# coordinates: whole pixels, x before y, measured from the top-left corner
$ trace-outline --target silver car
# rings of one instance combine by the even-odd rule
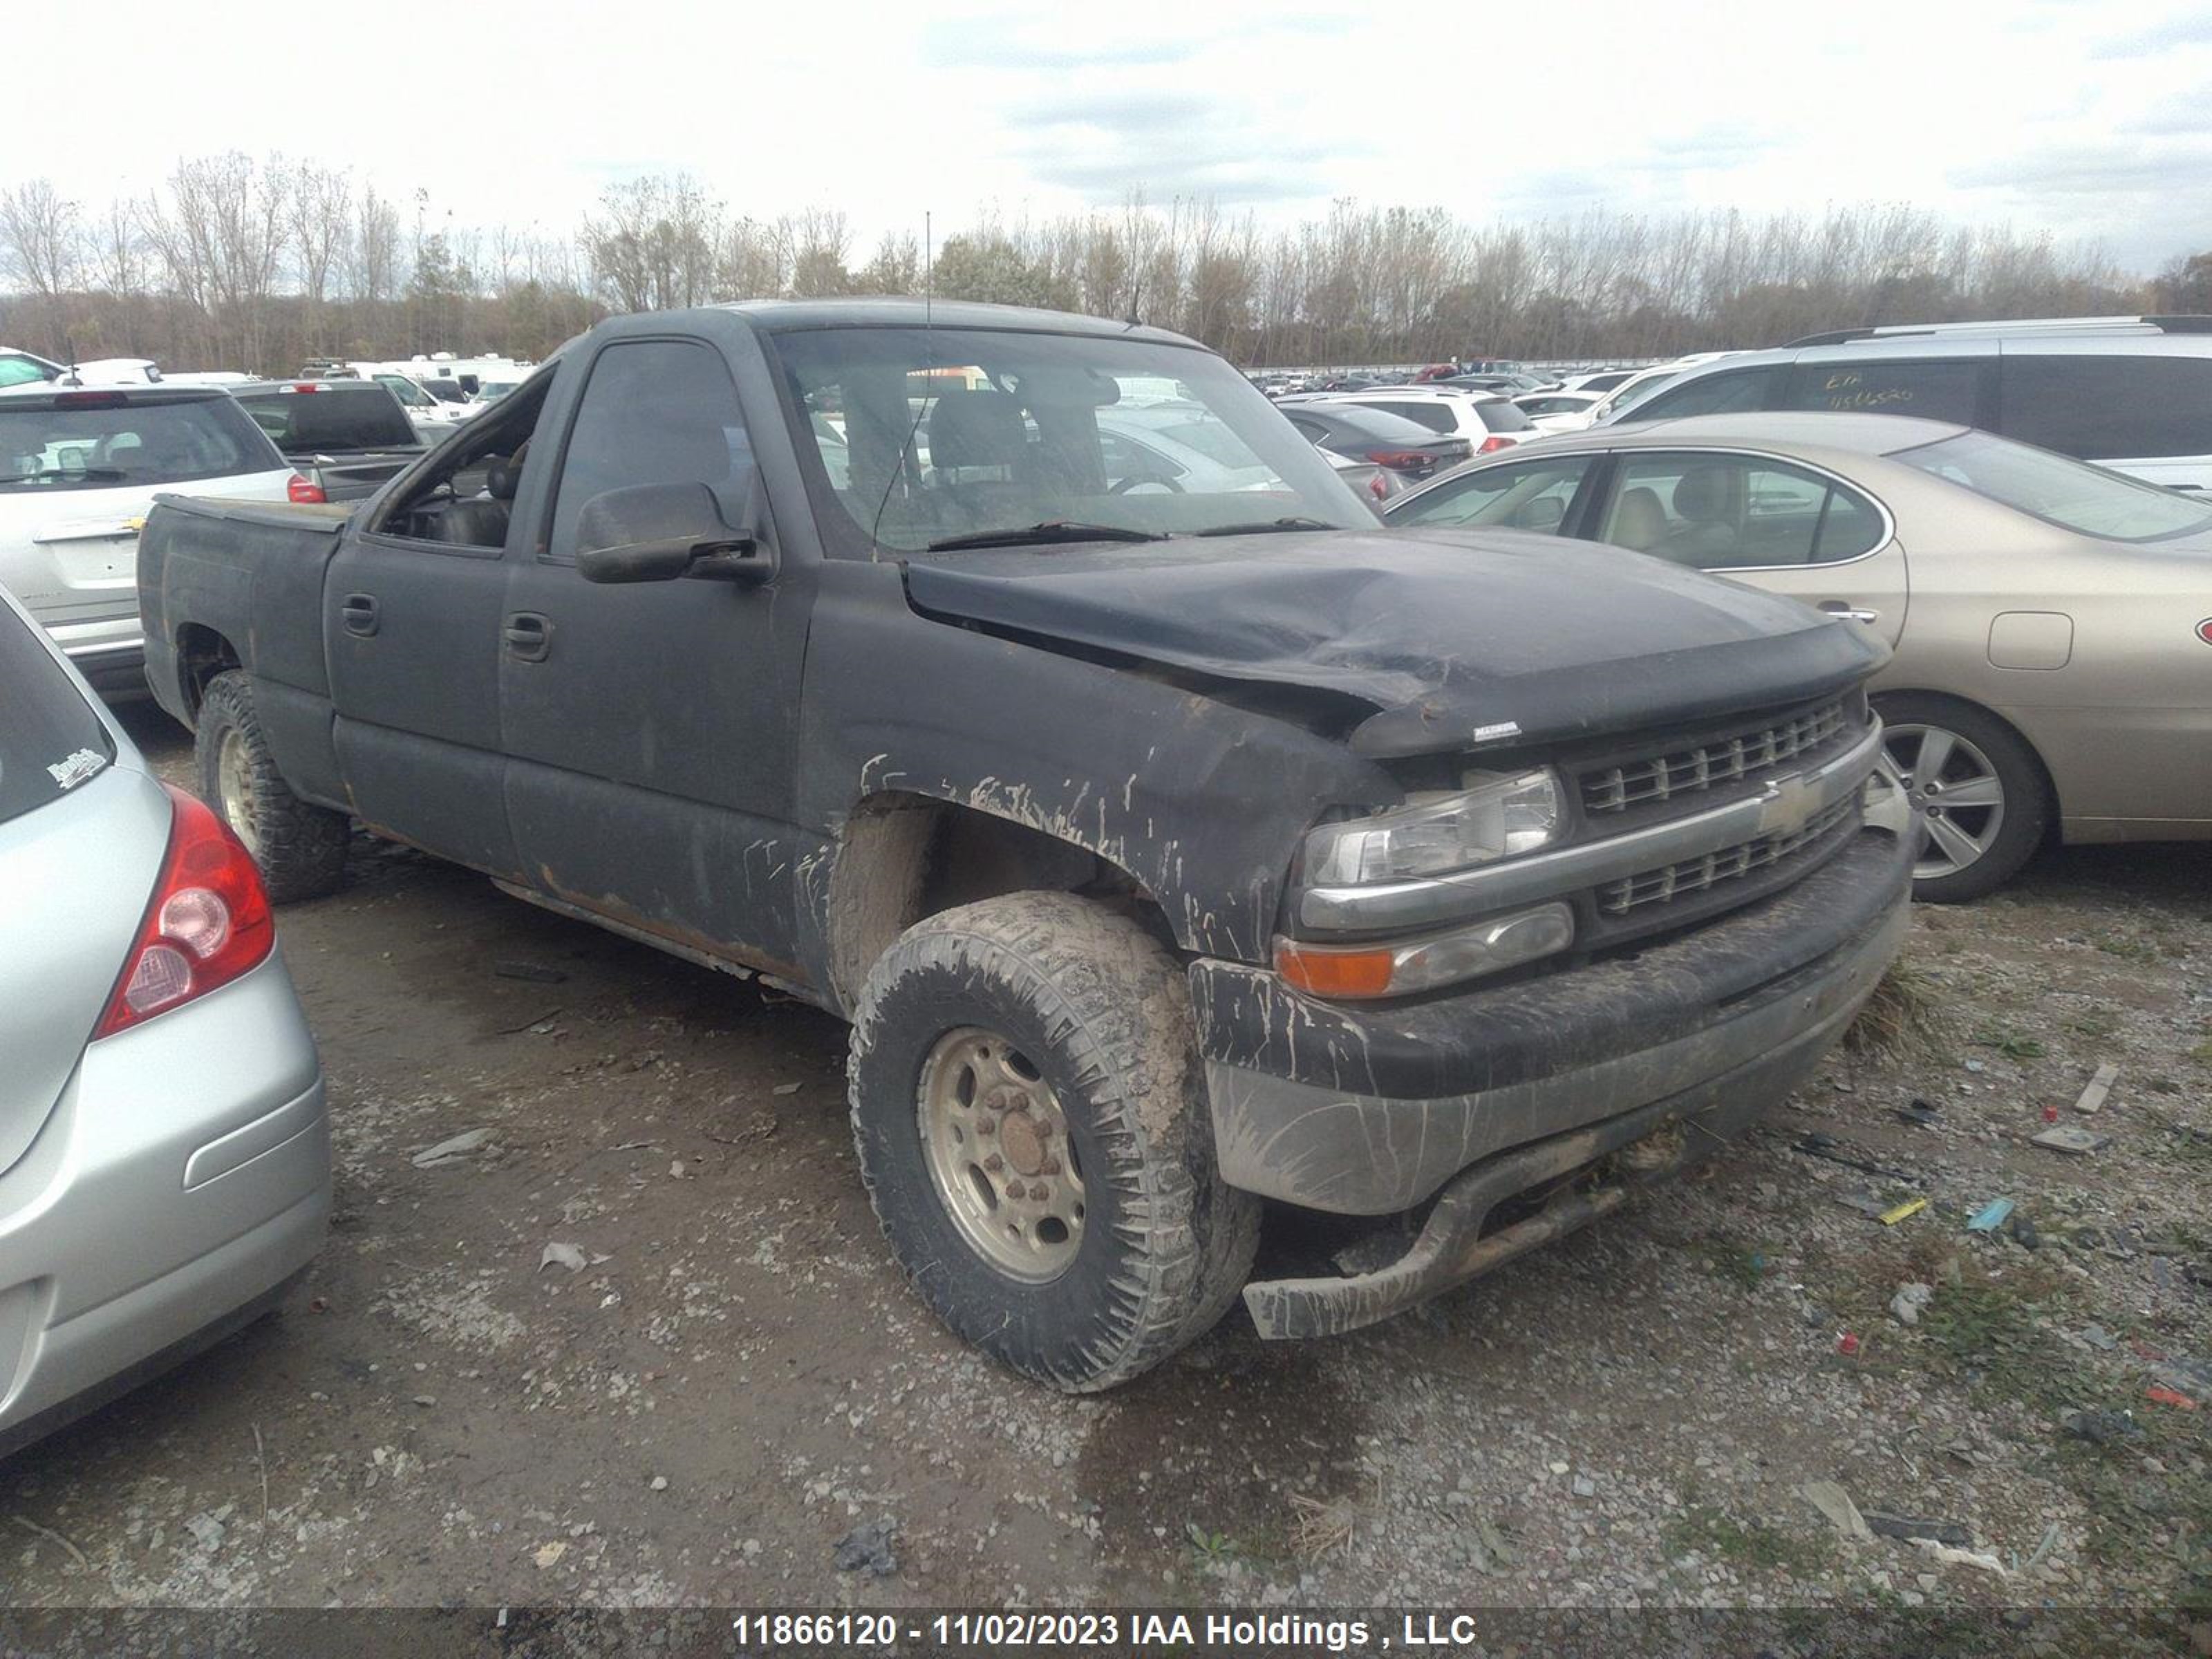
[[[157,493],[185,486],[192,493],[281,501],[295,495],[295,470],[241,407],[222,389],[155,385],[76,389],[40,383],[0,392],[0,586],[25,603],[95,687],[106,693],[144,693],[143,645],[136,589],[137,533]]]
[[[1389,523],[1512,527],[1607,543],[1805,600],[1880,633],[1896,654],[1869,686],[1888,731],[1888,751],[1929,830],[1915,894],[1934,902],[1978,897],[2012,875],[2050,836],[2071,842],[2212,840],[2212,503],[1955,424],[1881,414],[1756,413],[1630,424],[1547,440],[1446,476],[1389,504]]]
[[[8,949],[0,954],[0,1455],[15,1450],[267,1312],[319,1250],[331,1204],[325,1085],[315,1047],[276,945],[270,908],[251,858],[205,805],[151,776],[131,741],[20,604],[0,592],[0,886],[9,899]]]

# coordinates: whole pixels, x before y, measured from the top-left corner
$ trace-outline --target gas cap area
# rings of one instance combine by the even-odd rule
[[[2064,667],[2070,659],[2074,629],[2073,619],[2066,613],[2046,611],[2006,611],[1993,617],[1988,641],[1988,659],[1993,666],[2007,669],[2052,670]]]

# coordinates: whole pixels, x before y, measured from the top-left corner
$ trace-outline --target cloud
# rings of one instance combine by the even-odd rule
[[[921,57],[927,66],[949,69],[1053,70],[1174,64],[1188,62],[1205,48],[1205,39],[1196,34],[1174,35],[1137,31],[1127,39],[1106,40],[1082,36],[1056,40],[1044,36],[1045,26],[1015,14],[973,17],[951,17],[926,24],[921,33]]]
[[[2212,134],[2196,143],[2149,144],[2099,140],[2045,146],[1950,171],[1946,182],[1961,190],[1994,189],[2026,198],[2156,194],[2197,195],[2206,189],[2208,167],[2212,167]]]
[[[2179,15],[2093,45],[2090,54],[2099,59],[2126,59],[2161,55],[2178,47],[2212,45],[2212,11],[2199,10]]]
[[[2156,100],[2119,122],[2119,131],[2160,137],[2212,136],[2212,84],[2202,84],[2185,93]]]

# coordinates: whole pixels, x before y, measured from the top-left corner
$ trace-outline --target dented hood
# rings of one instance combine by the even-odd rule
[[[1517,532],[1413,528],[971,552],[915,558],[905,574],[915,609],[1048,643],[1059,641],[1224,678],[1327,689],[1369,703],[1377,711],[1352,732],[1352,750],[1372,758],[1479,748],[1502,748],[1681,721],[1829,694],[1866,678],[1888,653],[1866,630],[1793,601],[1614,548]]]

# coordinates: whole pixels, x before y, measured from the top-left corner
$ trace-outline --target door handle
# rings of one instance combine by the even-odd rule
[[[346,631],[361,638],[375,635],[379,627],[379,606],[374,596],[363,593],[352,593],[345,596],[341,605],[341,617]]]
[[[1854,607],[1844,601],[1831,600],[1820,603],[1819,608],[1830,616],[1868,624],[1877,623],[1881,613],[1875,611]]]
[[[520,660],[530,662],[544,661],[549,654],[553,623],[541,613],[519,612],[511,614],[506,618],[502,635],[508,654]]]

